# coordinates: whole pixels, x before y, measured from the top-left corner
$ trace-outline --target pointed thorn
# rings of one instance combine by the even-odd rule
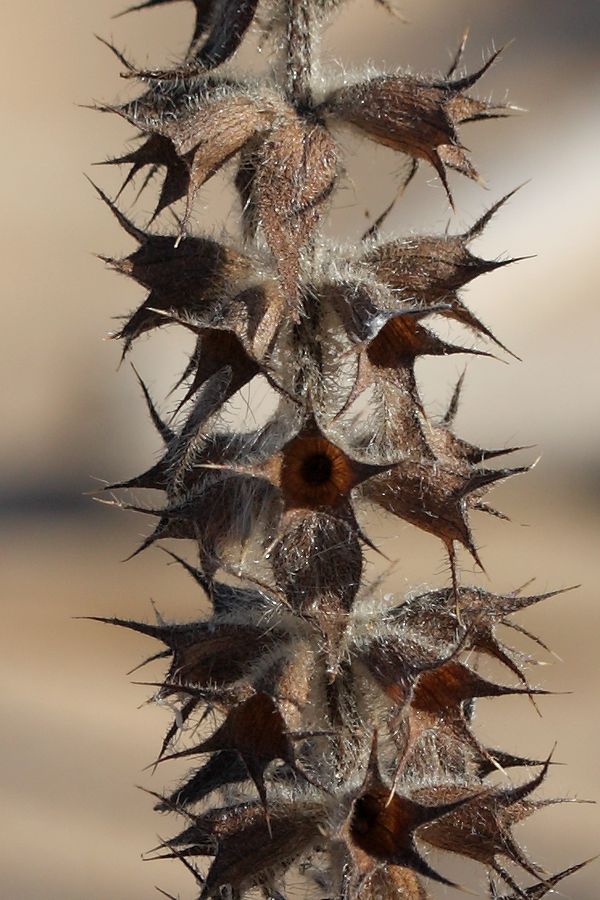
[[[536,463],[531,464],[533,465],[510,468],[493,470],[478,470],[474,471],[464,487],[460,491],[459,496],[463,498],[480,489],[490,486],[498,481],[529,472]]]
[[[163,890],[159,887],[155,885],[155,887],[154,885],[156,891],[161,894],[169,900],[177,900],[177,898]]]
[[[135,68],[115,46],[108,41],[97,34],[94,34],[95,38],[102,44],[107,47],[126,68],[131,74],[136,72]]]
[[[364,242],[378,235],[382,226],[398,201],[402,196],[418,170],[419,162],[417,158],[412,159],[410,168],[408,174],[401,183],[393,199],[385,209],[363,234],[360,242]]]
[[[466,368],[465,368],[459,378],[454,389],[449,405],[441,421],[441,424],[448,426],[454,422],[459,406],[465,378],[466,374]]]
[[[160,651],[147,658],[140,663],[135,666],[126,673],[127,676],[131,676],[142,668],[151,663],[159,659],[165,658],[171,655],[171,650],[166,650],[164,651]]]
[[[131,362],[131,367],[137,379],[143,393],[149,412],[152,422],[166,446],[176,437],[175,433],[160,417],[158,413],[146,386],[135,366]]]
[[[489,59],[475,72],[457,80],[448,83],[447,86],[453,90],[458,92],[472,87],[491,67],[496,62],[500,55],[508,49],[514,41],[510,40],[491,55]]]
[[[86,178],[117,219],[126,232],[137,241],[142,244],[148,240],[148,234],[136,226],[127,218],[101,189],[85,174]]]
[[[158,540],[162,536],[159,532],[159,527],[141,543],[137,549],[133,551],[130,555],[123,559],[122,562],[125,563],[130,561],[147,549]],[[138,511],[145,511],[142,509],[138,509]]]
[[[129,629],[154,638],[164,643],[165,632],[168,630],[163,627],[146,623],[114,617],[88,616],[75,617],[79,619],[113,625]]]
[[[450,66],[446,73],[446,80],[450,79],[460,64],[468,39],[471,27],[467,26],[464,31]]]
[[[115,14],[110,18],[117,19],[132,12],[139,11],[153,6],[166,4],[168,0],[145,0],[146,1],[128,7],[120,12]]]
[[[530,182],[526,180],[509,192],[498,201],[477,220],[474,225],[463,234],[463,240],[468,243],[481,234],[491,219],[500,208],[506,203],[520,190]]]
[[[441,181],[448,199],[450,206],[454,214],[456,210],[454,200],[449,185],[445,166],[436,149],[434,150],[431,157],[430,161],[435,169]]]
[[[160,549],[183,567],[203,590],[210,599],[211,595],[211,581],[201,570],[193,566],[184,559],[173,552],[163,547],[158,549]]]

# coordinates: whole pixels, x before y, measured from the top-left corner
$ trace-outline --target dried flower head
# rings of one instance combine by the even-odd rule
[[[511,108],[472,96],[471,90],[499,56],[500,50],[472,75],[458,76],[466,35],[445,78],[420,77],[400,70],[330,86],[325,70],[319,101],[312,65],[314,31],[340,0],[293,0],[261,5],[254,0],[194,0],[195,20],[187,54],[173,70],[142,72],[117,53],[127,76],[143,85],[138,98],[110,110],[137,127],[141,144],[108,163],[130,166],[121,191],[140,173],[164,175],[151,223],[143,230],[100,190],[99,195],[137,247],[124,258],[103,257],[109,266],[140,284],[147,294],[115,334],[127,354],[140,336],[169,325],[193,335],[193,350],[173,389],[180,392],[172,416],[163,418],[139,375],[140,386],[164,450],[150,468],[110,488],[160,490],[165,500],[150,504],[114,502],[153,516],[157,525],[135,554],[164,538],[191,541],[198,556],[193,563],[167,550],[195,581],[210,609],[186,624],[99,619],[155,639],[161,647],[150,659],[168,661],[154,696],[176,710],[154,764],[188,759],[194,767],[178,785],[157,796],[156,810],[181,814],[186,826],[156,849],[157,857],[180,859],[196,880],[199,900],[291,897],[300,878],[308,896],[338,900],[431,900],[429,882],[461,888],[428,861],[428,848],[456,854],[488,870],[488,898],[540,900],[579,865],[551,877],[527,855],[515,837],[514,826],[552,800],[534,799],[552,763],[484,744],[472,722],[478,700],[525,696],[534,704],[547,692],[531,685],[527,669],[535,657],[510,644],[510,629],[548,649],[511,617],[554,594],[495,593],[461,582],[459,547],[481,565],[471,519],[475,510],[504,518],[487,500],[493,485],[528,470],[528,465],[498,468],[492,461],[521,448],[485,449],[463,439],[453,430],[464,378],[460,377],[444,415],[433,418],[422,397],[415,367],[421,358],[507,350],[466,304],[460,291],[474,279],[515,261],[477,257],[470,246],[514,191],[495,203],[464,234],[382,235],[387,210],[350,249],[325,239],[322,226],[343,165],[333,125],[341,122],[411,158],[410,180],[422,159],[436,170],[452,204],[447,169],[479,179],[459,134],[466,123],[506,115]],[[369,504],[437,538],[448,555],[451,582],[441,589],[403,590],[382,598],[379,583],[368,580],[368,553],[376,550],[363,519]],[[238,234],[222,240],[194,232],[195,203],[206,182],[229,162],[240,206]],[[253,80],[227,66],[254,20],[266,30],[282,62]],[[261,378],[277,405],[262,421],[241,430],[230,414],[232,397]],[[435,331],[441,315],[465,327],[475,347],[446,341]],[[175,234],[157,233],[150,227],[158,215],[181,200],[184,209]],[[491,659],[513,683],[492,679],[479,666]],[[512,781],[506,770],[529,767],[539,771]],[[174,0],[147,0],[126,11],[148,9]]]

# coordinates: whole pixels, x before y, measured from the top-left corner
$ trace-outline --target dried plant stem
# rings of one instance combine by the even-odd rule
[[[311,74],[311,38],[310,5],[303,0],[286,0],[287,10],[287,32],[286,53],[287,93],[290,103],[299,110],[309,110],[312,105]]]
[[[479,176],[459,133],[465,124],[504,116],[511,110],[470,93],[500,53],[471,74],[459,76],[465,37],[445,78],[373,70],[325,88],[317,104],[310,72],[317,28],[342,0],[285,0],[260,4],[263,23],[285,58],[285,67],[248,80],[227,67],[257,15],[259,0],[193,0],[197,18],[185,64],[173,70],[141,72],[117,54],[142,87],[139,97],[119,107],[104,107],[138,128],[142,143],[111,163],[131,166],[123,187],[141,170],[164,174],[154,218],[181,200],[184,212],[173,235],[136,226],[100,189],[99,194],[137,247],[126,258],[105,260],[149,292],[118,332],[126,355],[140,336],[167,326],[183,328],[195,338],[191,356],[174,390],[180,390],[175,417],[164,421],[140,378],[150,416],[165,449],[153,466],[110,489],[160,490],[163,505],[129,506],[157,519],[155,528],[136,553],[163,539],[190,540],[198,557],[194,563],[173,554],[210,603],[210,615],[184,623],[107,620],[161,642],[168,666],[155,695],[177,709],[156,761],[189,758],[195,766],[179,786],[158,798],[157,811],[181,813],[186,827],[161,845],[159,856],[182,860],[197,882],[200,900],[292,900],[299,879],[314,900],[431,900],[431,883],[460,888],[430,864],[427,849],[451,851],[487,870],[487,896],[499,900],[540,900],[578,866],[550,877],[518,845],[512,828],[546,802],[531,799],[552,764],[482,744],[472,725],[477,699],[544,694],[528,682],[529,657],[509,644],[509,628],[536,641],[511,616],[551,596],[494,593],[462,582],[458,550],[481,564],[470,521],[475,512],[502,517],[486,500],[492,485],[526,472],[528,465],[498,468],[493,461],[521,448],[486,449],[467,442],[453,431],[465,376],[458,380],[445,415],[433,416],[423,401],[415,366],[424,356],[492,355],[471,346],[474,339],[500,353],[507,349],[463,301],[460,291],[470,282],[516,260],[486,260],[470,247],[515,191],[500,199],[464,233],[384,236],[388,213],[422,164],[433,168],[451,205],[450,171],[477,182]],[[409,171],[396,196],[368,231],[345,248],[326,239],[322,226],[342,173],[343,150],[331,125],[341,123],[409,158]],[[383,594],[379,582],[369,582],[364,555],[375,548],[360,517],[369,504],[437,539],[451,570],[445,588]],[[228,163],[238,165],[234,183],[240,200],[239,233],[222,240],[191,230],[195,199],[206,182]],[[258,378],[276,401],[275,413],[248,431],[231,428],[230,400]],[[442,316],[471,336],[465,345],[445,342],[435,328]],[[484,678],[479,661],[489,659],[504,669],[509,684]],[[506,771],[525,767],[537,770],[512,782]],[[176,1],[148,0],[140,9]]]

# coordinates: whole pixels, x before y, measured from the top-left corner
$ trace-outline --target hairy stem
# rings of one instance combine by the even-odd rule
[[[286,52],[287,96],[291,103],[298,109],[309,109],[312,104],[311,75],[311,48],[310,11],[307,3],[302,0],[287,0],[287,41]]]

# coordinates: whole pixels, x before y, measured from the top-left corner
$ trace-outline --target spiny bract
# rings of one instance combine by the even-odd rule
[[[490,898],[542,898],[575,867],[552,877],[526,856],[513,835],[513,827],[547,802],[531,797],[546,775],[551,759],[535,760],[485,746],[472,730],[476,698],[545,693],[529,686],[524,670],[531,658],[504,643],[497,626],[519,629],[511,617],[545,596],[499,595],[460,583],[455,550],[459,544],[480,563],[470,524],[474,510],[500,515],[485,499],[491,485],[527,469],[490,467],[489,461],[519,448],[485,450],[460,438],[452,430],[462,384],[460,379],[445,415],[434,421],[421,401],[414,365],[421,357],[488,352],[446,342],[434,332],[436,316],[453,320],[499,351],[507,350],[460,298],[467,283],[515,260],[485,260],[470,247],[509,196],[499,200],[466,233],[385,238],[379,232],[386,213],[351,247],[337,246],[322,237],[322,224],[343,165],[336,133],[340,124],[410,157],[403,190],[422,160],[434,168],[452,205],[448,171],[479,178],[459,134],[466,123],[506,115],[511,109],[474,98],[470,91],[496,60],[497,52],[474,74],[459,75],[464,39],[446,76],[419,77],[400,71],[365,75],[329,88],[311,76],[312,35],[339,3],[334,1],[193,0],[196,14],[188,55],[173,71],[139,71],[117,52],[128,77],[142,82],[142,93],[125,105],[101,108],[123,117],[140,132],[137,148],[108,162],[130,166],[123,187],[140,171],[163,176],[154,217],[180,200],[184,209],[175,234],[163,235],[135,224],[100,190],[100,195],[137,247],[127,257],[104,259],[146,289],[146,298],[118,330],[125,355],[141,334],[176,324],[194,334],[195,347],[176,387],[185,387],[173,421],[163,421],[142,381],[141,388],[165,448],[159,460],[143,473],[110,487],[160,489],[165,503],[141,508],[158,522],[140,550],[165,537],[192,540],[198,548],[197,567],[173,553],[213,604],[210,617],[182,624],[106,620],[156,639],[169,666],[155,697],[177,706],[158,759],[190,758],[195,769],[156,809],[182,814],[186,827],[161,846],[159,856],[180,858],[198,880],[199,899],[252,896],[284,900],[301,880],[311,897],[343,900],[427,900],[431,882],[453,883],[428,862],[428,848],[449,851],[487,867]],[[365,547],[373,546],[359,519],[367,502],[439,538],[448,555],[452,579],[447,587],[384,600],[363,576]],[[223,242],[190,231],[195,197],[207,181],[232,159],[240,205],[240,235]],[[266,424],[238,434],[226,425],[225,405],[242,387],[261,377],[278,401]],[[247,80],[226,70],[254,18],[274,46],[272,72]],[[517,687],[493,682],[477,672],[477,659],[489,656],[517,679]],[[505,772],[512,767],[538,767],[538,772],[513,786]],[[181,750],[179,736],[193,727],[197,737]],[[135,10],[173,2],[148,0]],[[499,769],[504,779],[485,780]]]

